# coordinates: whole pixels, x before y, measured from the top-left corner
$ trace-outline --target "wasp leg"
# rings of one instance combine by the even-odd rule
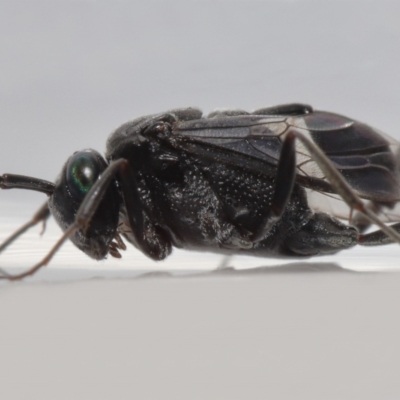
[[[279,115],[288,116],[306,114],[313,112],[313,108],[309,105],[298,103],[289,103],[291,104],[286,104],[263,108],[253,111],[252,114],[257,115]]]
[[[41,268],[47,265],[62,245],[79,227],[74,224],[69,227],[67,231],[65,231],[63,235],[56,243],[47,255],[38,263],[26,271],[22,273],[13,275],[7,273],[3,271],[0,271],[0,280],[2,279],[7,280],[14,281],[23,279],[24,277],[31,276]]]
[[[75,220],[68,228],[45,257],[39,262],[23,273],[13,275],[0,271],[0,279],[9,280],[19,280],[25,277],[32,275],[41,268],[47,265],[65,241],[78,230],[86,231],[89,227],[90,223],[102,200],[111,182],[115,179],[115,175],[119,174],[123,180],[130,179],[134,176],[128,161],[124,159],[120,159],[111,163],[92,187],[82,202],[75,216]],[[141,243],[140,236],[144,233],[139,230],[145,227],[142,214],[137,212],[129,217],[131,231],[135,233],[138,243]],[[125,191],[124,195],[128,194],[132,196],[127,203],[130,204],[140,205],[140,199],[137,190],[126,190],[126,182],[124,182]],[[136,222],[139,226],[134,226]]]
[[[30,221],[29,221],[23,225],[3,242],[0,246],[0,252],[2,252],[19,237],[32,227],[41,222],[45,225],[46,220],[50,217],[50,213],[47,202],[44,203],[32,217]],[[44,233],[44,228],[43,231]]]
[[[359,233],[363,233],[372,225],[370,220],[360,212],[357,212],[354,216],[354,217],[350,219],[350,223],[357,228],[357,229]],[[376,214],[380,214],[382,207],[383,206],[372,201],[367,203],[366,207]]]
[[[154,260],[161,260],[167,257],[172,252],[172,244],[170,239],[166,233],[159,227],[153,224],[147,214],[143,211],[142,202],[138,189],[135,176],[128,162],[119,172],[122,193],[127,213],[126,216],[129,222],[130,232],[124,236],[145,254]]]
[[[358,242],[359,245],[366,246],[377,246],[396,243],[395,242],[395,241],[387,236],[382,230],[378,230],[367,234],[363,234],[359,235]],[[395,223],[397,224],[390,225],[390,228],[396,231],[396,232],[400,232],[400,223]]]
[[[28,270],[22,273],[13,275],[0,271],[0,279],[13,281],[22,279],[25,277],[32,275],[40,269],[48,264],[65,241],[78,230],[81,229],[86,230],[89,226],[92,218],[103,198],[104,194],[108,188],[111,181],[119,171],[122,168],[128,163],[124,158],[111,163],[101,176],[92,187],[91,189],[82,202],[75,216],[75,220],[68,228],[44,258]]]
[[[295,136],[287,136],[282,145],[280,156],[277,169],[275,173],[275,186],[271,201],[267,208],[268,210],[253,226],[240,224],[240,220],[242,216],[246,217],[248,211],[245,207],[242,209],[235,209],[227,202],[223,198],[219,198],[223,209],[230,222],[230,229],[226,229],[226,234],[224,238],[221,242],[222,247],[234,249],[247,249],[252,248],[255,243],[262,241],[270,230],[279,220],[282,216],[291,197],[296,176],[296,161]],[[214,193],[218,192],[214,186]],[[208,182],[213,186],[211,180]]]
[[[257,230],[253,232],[252,241],[255,242],[262,240],[265,235],[280,218],[284,212],[292,193],[296,175],[296,161],[295,138],[294,136],[287,136],[282,145],[275,181],[275,187],[272,199],[269,213],[265,215]]]
[[[382,232],[384,233],[395,242],[400,243],[400,233],[396,230],[382,222],[374,211],[368,208],[350,186],[345,179],[323,152],[317,145],[301,133],[295,130],[290,130],[286,136],[285,141],[292,136],[301,141],[304,146],[318,165],[328,181],[334,187],[336,191],[351,209],[361,213],[374,224],[380,227]]]
[[[216,271],[223,271],[227,269],[231,269],[232,268],[228,266],[229,263],[232,259],[233,255],[224,255],[222,260],[221,260],[219,264],[215,270]]]
[[[321,254],[332,254],[344,249],[352,247],[357,244],[358,232],[355,227],[345,225],[338,220],[324,213],[316,213],[294,234],[290,236],[285,240],[283,252],[291,255],[293,253],[299,256],[311,256]],[[264,234],[272,227],[272,223],[277,222],[281,217],[291,196],[296,175],[296,156],[295,141],[297,136],[289,133],[284,140],[278,164],[275,192],[272,199],[270,215],[265,220]],[[255,235],[255,238],[259,239],[263,237],[262,230],[259,230],[259,236]]]

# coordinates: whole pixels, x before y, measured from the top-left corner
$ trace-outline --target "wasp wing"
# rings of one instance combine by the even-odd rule
[[[183,148],[202,157],[229,164],[241,166],[269,174],[275,174],[283,141],[286,134],[292,130],[300,131],[316,143],[345,178],[350,185],[361,198],[370,200],[376,203],[393,205],[400,200],[398,142],[369,126],[340,115],[321,111],[315,111],[310,113],[295,116],[245,115],[216,118],[207,118],[189,121],[180,121],[174,124],[173,136]],[[342,217],[343,211],[336,211],[338,202],[335,188],[329,183],[309,152],[298,141],[296,145],[297,155],[297,181],[314,192],[313,199],[317,193],[324,194],[324,200],[311,201],[313,208]],[[395,212],[391,218],[395,218]]]

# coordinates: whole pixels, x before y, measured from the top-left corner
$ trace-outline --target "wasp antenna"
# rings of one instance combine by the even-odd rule
[[[55,185],[48,181],[32,177],[10,174],[3,174],[0,178],[0,188],[3,189],[15,189],[13,188],[31,190],[40,192],[48,195],[52,195],[55,189]]]

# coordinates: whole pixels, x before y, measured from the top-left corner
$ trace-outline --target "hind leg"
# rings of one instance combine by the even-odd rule
[[[387,236],[382,230],[378,230],[373,232],[366,234],[359,235],[358,244],[362,245],[363,246],[378,246],[395,243],[392,239]],[[397,223],[389,226],[395,231],[400,233],[400,223]]]
[[[356,212],[354,216],[351,218],[350,223],[358,229],[359,233],[364,233],[367,229],[371,227],[372,224],[370,220],[363,214],[359,212]],[[381,213],[383,207],[379,204],[374,202],[368,202],[366,206],[368,209],[377,215]]]

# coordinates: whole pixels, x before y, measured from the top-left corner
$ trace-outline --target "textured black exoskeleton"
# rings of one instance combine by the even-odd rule
[[[313,110],[309,105],[290,104],[257,110],[251,113],[239,110],[217,111],[205,116],[196,108],[178,109],[159,114],[138,118],[119,127],[108,139],[105,159],[93,149],[77,152],[68,159],[55,184],[34,178],[6,174],[0,177],[0,188],[19,188],[42,191],[49,196],[49,200],[29,222],[3,243],[0,252],[26,230],[52,214],[65,233],[47,256],[30,270],[18,275],[1,274],[2,279],[18,279],[33,273],[48,262],[66,239],[70,238],[77,247],[95,259],[103,259],[109,254],[118,258],[125,245],[120,235],[152,259],[161,260],[169,255],[173,247],[235,254],[239,253],[265,257],[305,257],[334,253],[357,245],[378,245],[400,240],[398,224],[388,226],[376,214],[387,215],[383,211],[392,209],[400,199],[399,168],[398,156],[392,147],[398,143],[369,126],[336,114]],[[330,208],[332,198],[338,198],[357,214],[348,226],[335,217],[349,218]],[[367,234],[362,233],[371,222],[381,227],[378,231]],[[310,198],[319,193],[319,202],[311,205]]]

